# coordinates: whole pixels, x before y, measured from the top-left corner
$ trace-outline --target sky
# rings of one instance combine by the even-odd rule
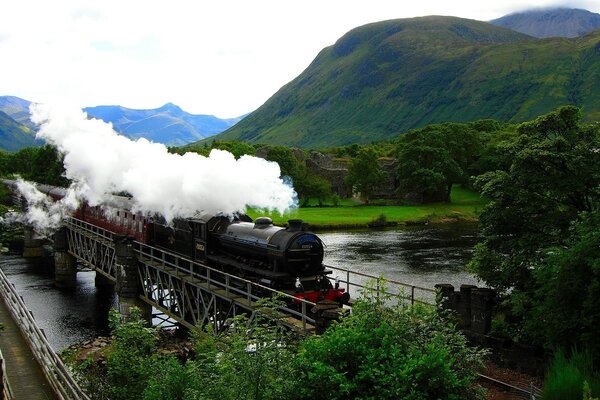
[[[481,20],[488,20],[533,7],[566,6],[600,12],[600,0],[563,1],[543,0],[451,0],[422,0],[418,1],[384,0],[176,0],[170,1],[142,0],[1,0],[0,23],[0,95],[14,95],[34,102],[75,106],[116,105],[140,109],[157,108],[170,101],[190,113],[215,115],[221,118],[237,117],[257,109],[280,88],[300,74],[323,48],[331,45],[344,34],[355,27],[382,20],[430,15],[448,15]]]

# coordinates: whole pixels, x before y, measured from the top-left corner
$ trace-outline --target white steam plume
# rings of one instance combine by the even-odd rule
[[[207,158],[192,152],[182,155],[168,153],[164,145],[150,142],[144,138],[133,141],[116,133],[111,125],[95,119],[88,119],[85,113],[78,109],[64,110],[37,104],[31,106],[32,120],[41,125],[38,136],[57,147],[64,156],[65,176],[74,182],[69,189],[64,204],[52,206],[39,200],[29,187],[21,191],[30,202],[30,207],[37,215],[30,217],[37,221],[45,220],[40,210],[47,209],[51,212],[45,217],[50,225],[66,211],[75,209],[74,199],[83,199],[93,206],[105,204],[110,194],[125,191],[132,195],[136,211],[160,213],[169,221],[176,217],[189,217],[199,212],[230,214],[244,211],[247,206],[277,210],[282,213],[296,204],[296,194],[291,186],[287,185],[279,178],[280,169],[277,163],[250,156],[243,156],[237,161],[229,151],[213,150]],[[39,207],[31,206],[38,203]]]

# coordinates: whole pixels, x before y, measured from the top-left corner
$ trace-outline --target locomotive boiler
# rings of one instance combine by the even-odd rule
[[[267,287],[288,293],[298,298],[316,302],[322,300],[332,300],[341,304],[347,302],[349,297],[343,290],[333,286],[327,276],[332,273],[323,266],[324,246],[319,237],[306,229],[301,220],[289,220],[287,228],[274,226],[271,219],[267,217],[261,217],[253,221],[246,215],[240,214],[231,217],[206,215],[196,218],[175,220],[170,226],[160,221],[153,221],[148,227],[149,243],[167,249],[183,254],[197,261],[209,264]]]

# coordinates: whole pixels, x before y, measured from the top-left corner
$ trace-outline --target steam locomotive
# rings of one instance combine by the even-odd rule
[[[328,277],[332,273],[323,264],[324,247],[319,237],[306,229],[301,220],[289,220],[286,228],[274,226],[270,217],[260,217],[254,221],[244,213],[229,217],[217,215],[200,215],[194,218],[176,219],[168,224],[159,216],[133,212],[133,203],[130,198],[122,196],[110,196],[108,203],[102,206],[90,206],[84,203],[74,212],[74,217],[119,234],[129,236],[140,242],[165,249],[279,291],[313,302],[328,300],[344,304],[348,302],[349,295],[345,290],[333,285]],[[65,189],[46,185],[38,185],[38,190],[57,200],[65,196]],[[16,192],[16,182],[5,180],[4,184]]]

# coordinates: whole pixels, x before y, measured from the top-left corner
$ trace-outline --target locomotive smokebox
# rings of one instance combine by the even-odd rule
[[[290,232],[294,232],[301,231],[302,229],[303,221],[300,219],[291,219],[289,220],[288,221],[288,231]]]

